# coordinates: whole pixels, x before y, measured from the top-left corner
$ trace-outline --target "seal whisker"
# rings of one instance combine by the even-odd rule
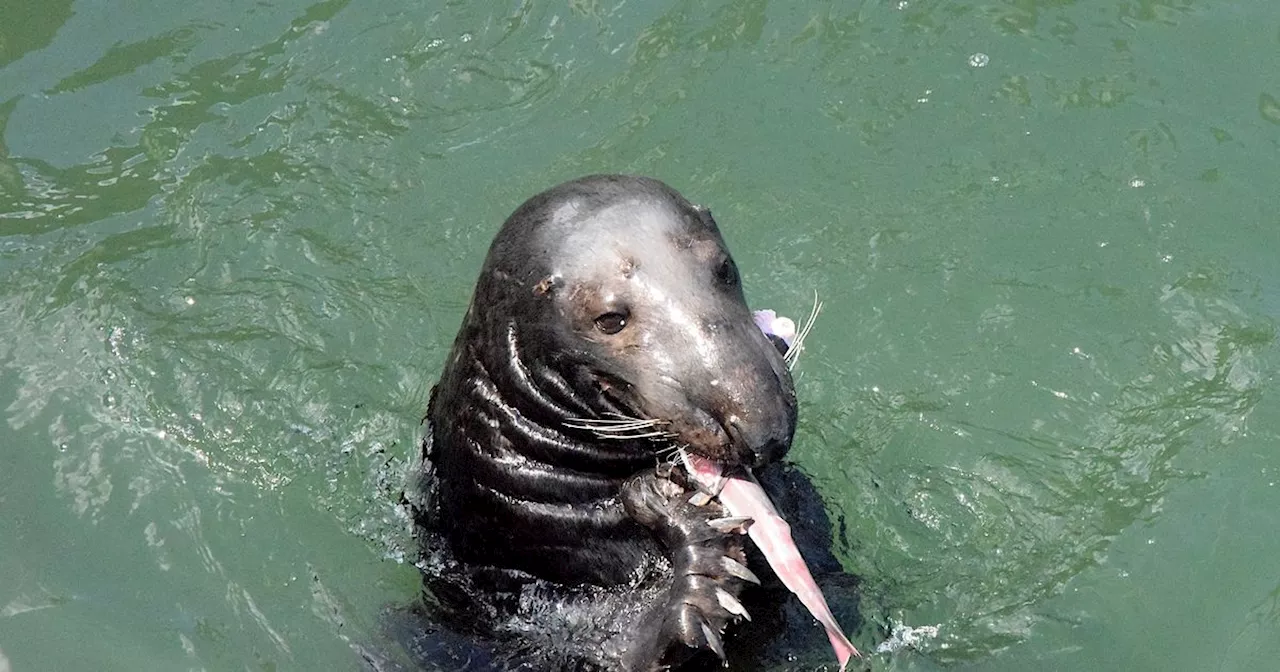
[[[603,427],[589,424],[579,423],[561,423],[566,427],[594,432],[600,435],[623,435],[638,431],[652,429],[652,426],[647,425],[643,426],[611,427],[607,426]]]
[[[674,438],[674,434],[659,428],[668,423],[655,419],[626,419],[572,418],[562,423],[564,427],[591,432],[597,438],[609,440],[632,440],[666,438]]]
[[[660,467],[664,467],[670,470],[679,467],[683,467],[683,462],[682,451],[684,446],[680,444],[673,444],[668,447],[660,449],[656,452]]]
[[[624,433],[639,430],[644,430],[653,428],[654,424],[624,425],[599,425],[583,422],[563,422],[563,426],[594,431],[602,433]]]
[[[656,419],[624,418],[567,418],[568,421],[608,431],[612,431],[636,428],[645,428],[664,423]]]
[[[680,445],[672,445],[658,451],[657,455],[667,461],[673,464],[678,464],[682,463],[682,451],[688,446]],[[670,438],[678,438],[674,435],[671,435]]]
[[[620,417],[612,418],[607,417],[603,418],[575,418],[575,420],[600,425],[634,425],[638,424],[643,425],[652,424],[656,424],[660,421],[653,419],[634,418]]]
[[[587,423],[596,430],[604,432],[623,432],[640,429],[647,429],[655,427],[657,423],[651,422],[638,422],[629,424],[610,424],[600,425],[591,423]]]
[[[598,434],[599,438],[619,440],[640,439],[657,438],[665,436],[667,435],[663,432],[646,432],[648,433],[630,434]]]
[[[790,370],[794,368],[804,347],[804,342],[812,329],[823,305],[815,289],[814,296],[814,302],[809,315],[804,321],[796,335],[791,346],[784,355],[784,360]]]
[[[590,432],[599,439],[614,440],[670,439],[676,436],[661,428],[670,423],[654,418],[637,418],[614,413],[610,413],[616,417],[594,418],[569,418],[561,424],[565,427]]]

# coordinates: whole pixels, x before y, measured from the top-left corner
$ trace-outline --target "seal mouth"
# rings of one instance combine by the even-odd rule
[[[699,412],[707,421],[704,425],[695,427],[680,445],[681,449],[706,459],[727,469],[737,468],[754,469],[773,461],[772,456],[781,455],[785,448],[782,442],[770,442],[762,446],[753,446],[747,438],[736,414],[721,418],[705,411]]]
[[[690,412],[677,415],[651,412],[645,409],[646,405],[636,398],[635,386],[615,374],[592,368],[589,372],[599,393],[597,398],[598,412],[602,415],[631,419],[638,423],[647,422],[662,429],[658,435],[649,434],[644,437],[671,449],[682,448],[719,463],[738,463],[734,444],[741,444],[727,424],[705,409],[691,404]]]
[[[698,404],[676,385],[670,386],[674,397],[658,404],[677,408],[680,412],[666,413],[639,398],[634,384],[611,372],[593,368],[587,370],[598,391],[596,406],[601,415],[647,424],[652,430],[641,435],[615,436],[610,438],[643,438],[665,447],[683,449],[726,467],[742,466],[748,468],[758,468],[782,458],[789,446],[789,441],[782,437],[754,436],[736,412],[722,412]]]

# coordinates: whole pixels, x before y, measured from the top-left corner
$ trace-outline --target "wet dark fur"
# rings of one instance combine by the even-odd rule
[[[597,175],[565,184],[533,197],[512,214],[492,245],[470,307],[429,406],[420,477],[406,497],[423,550],[424,602],[389,619],[413,662],[426,669],[630,670],[715,668],[721,645],[733,669],[755,669],[798,652],[822,661],[826,638],[741,534],[718,532],[706,521],[725,515],[717,503],[694,507],[681,469],[670,467],[671,449],[677,444],[723,463],[750,465],[791,525],[798,545],[824,589],[845,596],[831,605],[843,623],[852,618],[857,594],[830,551],[830,526],[817,493],[802,474],[779,461],[789,447],[795,426],[795,391],[778,351],[751,321],[733,263],[710,213],[654,179]],[[578,420],[619,416],[659,419],[662,436],[618,440],[573,426]],[[721,569],[725,556],[744,562],[764,581],[758,588]],[[754,620],[743,622],[718,602],[721,593],[740,597]],[[601,318],[625,313],[625,328],[615,333],[602,332]]]

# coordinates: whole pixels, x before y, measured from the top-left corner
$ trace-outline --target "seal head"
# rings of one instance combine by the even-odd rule
[[[676,445],[721,464],[757,466],[778,460],[789,448],[797,420],[793,383],[781,355],[755,324],[744,298],[738,270],[708,209],[692,204],[659,180],[604,174],[563,184],[529,199],[508,218],[490,248],[470,306],[430,405],[427,457],[435,483],[431,491],[432,516],[461,561],[520,571],[557,583],[611,585],[632,581],[659,552],[649,532],[628,518],[617,498],[623,480],[669,456]]]

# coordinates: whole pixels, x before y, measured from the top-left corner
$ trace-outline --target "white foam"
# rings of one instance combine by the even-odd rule
[[[920,644],[938,636],[940,625],[908,626],[900,622],[890,620],[891,632],[889,638],[879,644],[876,648],[875,653],[891,653],[907,648],[918,649]]]

